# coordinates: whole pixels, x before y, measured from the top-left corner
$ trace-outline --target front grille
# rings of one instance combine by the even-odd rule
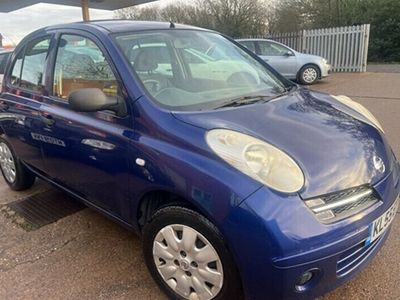
[[[305,204],[309,207],[320,222],[325,223],[330,223],[335,222],[356,214],[366,209],[376,203],[380,201],[379,195],[377,194],[375,190],[368,186],[361,186],[314,198],[305,200]]]
[[[359,265],[363,263],[379,244],[384,237],[388,233],[386,233],[372,243],[366,246],[366,239],[355,246],[347,250],[341,254],[337,263],[337,276],[340,277],[344,276],[356,269]]]
[[[365,197],[363,197],[358,201],[333,209],[333,213],[334,211],[335,215],[339,215],[345,213],[345,212],[355,210],[360,207],[364,208],[365,205],[369,206],[377,201],[377,197],[372,194]]]

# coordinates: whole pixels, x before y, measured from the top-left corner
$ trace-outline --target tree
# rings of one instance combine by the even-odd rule
[[[233,37],[264,36],[270,32],[291,32],[306,29],[312,29],[367,24],[371,24],[369,59],[381,61],[400,61],[400,0],[196,0],[192,2],[180,2],[168,5],[162,8],[156,5],[144,8],[130,8],[117,11],[117,17],[121,17],[139,20],[157,20],[172,21],[217,30]]]
[[[365,24],[371,24],[369,56],[369,60],[378,61],[400,61],[400,0],[281,0],[274,11],[273,21],[271,23],[270,30],[274,32],[289,32],[304,29],[324,28]]]
[[[162,20],[161,15],[158,8],[154,6],[144,8],[140,8],[135,6],[136,7],[131,7],[122,9],[116,11],[115,16],[116,18],[121,19],[143,20],[160,21]]]
[[[191,3],[180,2],[177,4],[169,4],[161,9],[155,5],[145,8],[129,8],[118,11],[116,15],[119,18],[124,18],[142,20],[170,21],[192,25],[217,30],[233,37],[262,35],[266,34],[268,23],[268,12],[272,10],[268,0],[198,0]]]
[[[214,17],[213,29],[216,29],[227,34],[235,37],[251,35],[262,35],[266,33],[267,29],[267,22],[268,2],[257,0],[203,0],[203,5],[204,11],[209,15]]]

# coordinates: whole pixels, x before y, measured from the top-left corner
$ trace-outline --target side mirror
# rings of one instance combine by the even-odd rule
[[[292,51],[288,50],[284,55],[284,56],[291,57],[289,56],[294,56],[294,53]]]
[[[104,94],[100,89],[94,88],[84,88],[82,89],[76,90],[70,93],[68,100],[70,107],[74,110],[80,112],[93,112],[105,110],[115,110],[118,106],[118,101],[117,97],[109,97]]]

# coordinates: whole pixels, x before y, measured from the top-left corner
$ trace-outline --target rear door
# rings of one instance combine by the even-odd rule
[[[44,171],[41,148],[42,141],[48,139],[48,134],[46,128],[42,126],[42,115],[40,111],[43,101],[43,97],[47,93],[44,81],[46,66],[48,61],[50,45],[52,42],[52,35],[48,35],[39,37],[20,47],[16,50],[11,67],[6,75],[4,91],[0,96],[0,124],[4,132],[5,136],[11,143],[18,157],[28,165],[40,172]]]
[[[257,50],[257,54],[265,61],[274,68],[285,77],[292,79],[296,78],[297,68],[297,61],[296,57],[293,52],[289,49],[280,44],[269,41],[258,41],[256,46]],[[294,55],[287,55],[291,53]]]
[[[92,36],[79,32],[61,34],[54,60],[54,73],[51,80],[53,89],[50,96],[46,97],[42,112],[47,116],[48,120],[44,125],[48,128],[48,135],[55,141],[62,141],[62,145],[55,143],[43,143],[43,152],[47,174],[57,183],[89,202],[123,220],[127,220],[130,212],[130,203],[131,191],[129,181],[130,159],[127,155],[129,139],[133,134],[132,121],[127,97],[117,73],[107,56],[105,50],[98,41]],[[71,92],[83,88],[96,88],[102,90],[108,97],[116,97],[120,100],[121,111],[120,115],[110,111],[91,113],[76,112],[69,108],[68,97]]]

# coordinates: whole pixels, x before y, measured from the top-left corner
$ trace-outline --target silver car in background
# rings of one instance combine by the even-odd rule
[[[239,39],[236,41],[244,46],[259,56],[280,73],[287,78],[291,80],[296,80],[302,84],[309,85],[329,75],[331,71],[331,65],[323,57],[301,53],[294,50],[283,44],[267,39]]]
[[[6,66],[8,59],[11,55],[13,51],[12,49],[4,49],[0,48],[0,92],[1,90],[3,78],[3,75],[5,71]]]

